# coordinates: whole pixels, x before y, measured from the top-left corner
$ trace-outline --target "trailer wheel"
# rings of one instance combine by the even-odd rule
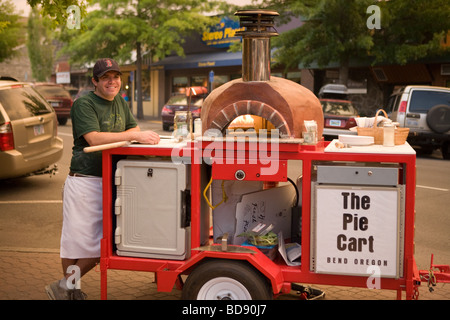
[[[198,266],[188,277],[184,285],[182,293],[182,299],[187,300],[268,300],[273,298],[271,287],[267,280],[259,272],[252,268],[244,262],[229,260],[211,260]]]

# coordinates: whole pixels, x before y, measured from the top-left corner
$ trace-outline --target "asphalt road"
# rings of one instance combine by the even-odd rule
[[[63,184],[69,169],[72,141],[70,120],[67,125],[58,127],[58,135],[64,139],[65,151],[62,159],[58,163],[59,171],[55,176],[43,175],[4,181],[0,182],[0,248],[30,248],[51,251],[58,251],[60,232],[62,221],[62,209],[61,192]],[[450,161],[443,160],[439,153],[435,153],[430,156],[417,156],[417,168],[415,250],[415,257],[419,269],[428,269],[430,260],[430,254],[434,252],[436,264],[450,264],[450,201]],[[161,134],[167,135],[171,134],[161,130],[161,123],[147,121],[140,124],[143,129],[152,129]]]

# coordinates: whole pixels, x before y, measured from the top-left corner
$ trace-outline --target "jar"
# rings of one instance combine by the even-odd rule
[[[383,127],[383,146],[386,147],[391,147],[395,146],[394,138],[395,132],[395,128],[393,124],[385,124]]]
[[[190,119],[189,115],[187,111],[177,111],[175,112],[174,121],[174,133],[175,137],[187,137],[190,131]]]

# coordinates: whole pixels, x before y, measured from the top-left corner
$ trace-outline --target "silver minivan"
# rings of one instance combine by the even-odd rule
[[[16,81],[0,79],[0,179],[13,178],[32,174],[47,173],[52,173],[55,169],[49,167],[54,164],[62,157],[63,149],[63,140],[57,136],[57,118],[54,110],[41,95],[36,92],[29,84]]]
[[[406,86],[397,90],[390,96],[386,110],[392,120],[399,123],[401,127],[406,127],[411,129],[408,137],[408,142],[413,146],[418,146],[423,153],[430,153],[436,149],[441,149],[444,159],[450,159],[450,88],[431,86]]]

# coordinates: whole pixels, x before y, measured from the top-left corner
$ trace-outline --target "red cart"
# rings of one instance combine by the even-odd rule
[[[206,141],[201,139],[172,145],[164,144],[155,146],[133,145],[103,151],[103,195],[104,225],[101,255],[101,299],[107,299],[107,269],[116,269],[155,272],[158,291],[169,292],[176,286],[186,299],[265,299],[297,289],[299,284],[319,284],[367,288],[371,284],[380,289],[396,290],[399,300],[404,290],[406,299],[418,298],[418,286],[424,281],[449,282],[449,266],[431,266],[435,272],[417,270],[414,258],[414,231],[416,168],[416,154],[408,144],[380,150],[367,148],[361,153],[357,148],[335,149],[332,143],[322,141],[315,145],[303,145],[297,142],[273,144],[254,144],[250,141]],[[279,255],[273,260],[257,247],[231,244],[226,233],[218,241],[209,234],[205,241],[205,231],[213,224],[209,214],[204,214],[205,201],[202,194],[208,181],[217,180],[261,181],[276,184],[288,181],[288,169],[302,176],[299,185],[301,200],[301,258],[294,266]],[[186,163],[188,192],[183,205],[190,207],[188,219],[183,216],[183,223],[175,222],[173,228],[187,229],[186,250],[179,255],[149,254],[120,254],[117,245],[117,209],[123,213],[128,209],[121,203],[118,209],[117,168],[123,159],[148,161],[163,160],[173,163],[174,157]],[[371,184],[365,180],[388,172],[388,182]],[[275,161],[277,170],[269,175],[260,174]],[[350,174],[350,181],[340,180],[344,173]],[[153,176],[153,167],[144,171],[147,176]],[[153,195],[147,191],[149,199]]]

